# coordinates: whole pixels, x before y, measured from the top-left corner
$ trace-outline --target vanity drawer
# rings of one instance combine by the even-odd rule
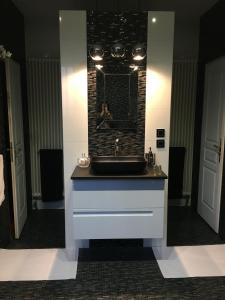
[[[73,191],[71,200],[73,209],[80,210],[96,210],[100,211],[111,210],[133,210],[138,209],[143,210],[147,210],[154,207],[164,207],[164,190],[145,190],[131,191],[127,191],[121,190],[123,191]]]
[[[124,212],[116,213],[78,213],[74,212],[73,217],[73,237],[76,239],[96,239],[131,238],[163,238],[163,226],[164,218],[163,220],[164,210],[161,208],[155,208],[145,212],[136,212],[128,213]]]

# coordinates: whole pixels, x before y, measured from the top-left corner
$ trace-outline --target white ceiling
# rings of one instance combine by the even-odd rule
[[[24,19],[43,18],[54,18],[58,17],[58,11],[64,9],[97,9],[108,10],[112,9],[117,10],[124,9],[128,10],[129,9],[158,10],[170,10],[175,11],[178,18],[187,18],[194,19],[198,18],[219,0],[40,0],[36,1],[32,0],[12,0],[26,18]]]

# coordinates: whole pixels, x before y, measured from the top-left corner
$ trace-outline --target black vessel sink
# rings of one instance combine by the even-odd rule
[[[144,157],[140,156],[96,156],[91,159],[91,165],[92,171],[96,174],[113,174],[117,175],[124,174],[132,174],[143,173],[145,170],[147,162],[146,161]]]

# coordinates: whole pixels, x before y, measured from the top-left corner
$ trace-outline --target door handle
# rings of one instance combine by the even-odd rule
[[[220,144],[218,145],[214,144],[213,147],[216,151],[218,155],[219,159],[219,163],[221,159],[221,146],[222,142],[220,137]]]
[[[219,150],[220,146],[216,145],[213,145],[213,147],[217,150]]]

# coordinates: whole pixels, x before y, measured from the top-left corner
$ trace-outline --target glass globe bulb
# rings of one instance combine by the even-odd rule
[[[91,58],[95,61],[99,61],[103,60],[104,52],[103,48],[101,48],[103,47],[99,45],[95,45],[91,47],[89,53]]]
[[[141,44],[137,45],[132,49],[132,55],[134,60],[139,61],[144,59],[146,55],[146,50],[143,45],[139,45]]]

